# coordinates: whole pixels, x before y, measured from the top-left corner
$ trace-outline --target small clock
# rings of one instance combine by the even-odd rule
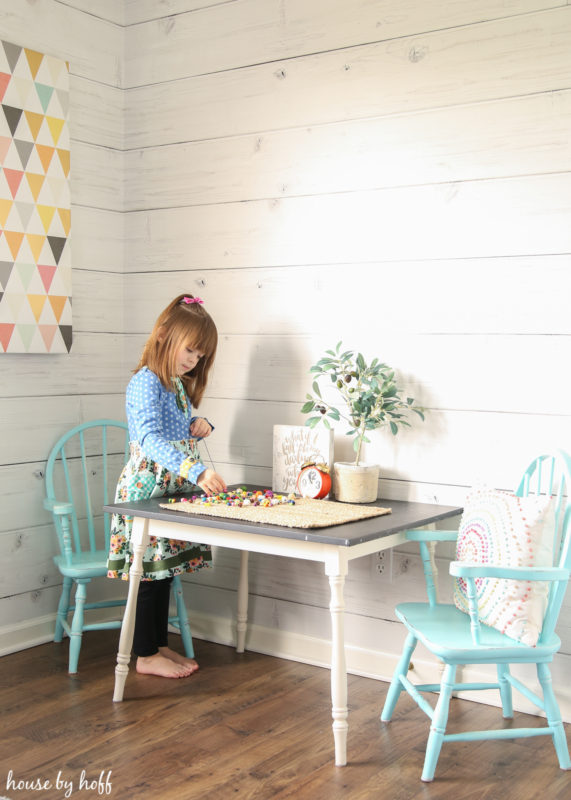
[[[329,473],[329,468],[324,464],[309,463],[304,465],[301,470],[297,480],[297,487],[300,495],[307,498],[320,499],[324,498],[331,490],[331,477]]]

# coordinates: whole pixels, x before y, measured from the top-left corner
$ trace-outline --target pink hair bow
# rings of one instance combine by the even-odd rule
[[[193,303],[203,304],[204,302],[201,298],[195,297],[184,297],[181,302],[182,302],[186,304],[195,304]]]

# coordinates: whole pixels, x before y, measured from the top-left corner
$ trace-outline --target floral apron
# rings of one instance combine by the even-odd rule
[[[130,446],[130,457],[120,476],[114,502],[134,501],[191,491],[195,486],[181,476],[170,471],[143,455],[138,444],[132,442]],[[152,536],[143,556],[143,580],[160,580],[186,572],[193,572],[212,565],[211,546]],[[133,518],[114,513],[111,523],[110,548],[107,577],[128,580],[129,572],[133,559],[131,536]],[[186,455],[200,460],[195,439],[169,442],[172,446]]]

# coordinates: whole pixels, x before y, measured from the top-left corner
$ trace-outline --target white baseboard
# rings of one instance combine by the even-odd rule
[[[245,649],[329,669],[331,658],[331,648],[329,640],[254,624],[248,624]],[[5,655],[52,641],[55,624],[55,615],[48,615],[23,623],[6,626],[0,629],[0,656]],[[387,683],[392,676],[399,654],[349,645],[346,649],[347,672]],[[235,622],[228,618],[195,611],[191,615],[191,627],[194,638],[231,646],[235,644]],[[564,722],[571,722],[571,688],[567,677],[571,670],[571,657],[558,654],[552,666],[553,683]],[[414,668],[411,672],[411,679],[417,683],[439,683],[441,673],[439,662],[415,656],[413,660]],[[458,680],[473,682],[493,681],[495,673],[487,672],[485,668],[472,665],[459,670]],[[497,690],[459,693],[462,698],[495,706],[500,706]],[[514,691],[514,710],[539,715],[538,709],[518,692]],[[528,665],[521,665],[512,670],[515,675],[533,686],[535,682],[535,670]],[[100,619],[109,616],[109,610],[102,609]]]
[[[0,657],[15,652],[33,647],[53,640],[54,635],[56,614],[52,614],[32,619],[25,622],[12,625],[3,626],[0,630]]]
[[[23,650],[53,641],[57,614],[53,613],[15,624],[0,627],[0,657],[15,652]],[[98,609],[90,609],[85,612],[85,623],[107,621],[120,618],[116,607]],[[64,633],[64,639],[68,637]]]

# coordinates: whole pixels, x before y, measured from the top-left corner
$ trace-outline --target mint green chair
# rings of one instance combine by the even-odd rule
[[[126,599],[87,602],[87,588],[93,579],[106,578],[110,535],[110,515],[101,509],[113,499],[118,477],[129,454],[129,441],[127,424],[119,421],[99,419],[73,428],[58,440],[49,455],[45,473],[46,496],[44,507],[52,513],[60,550],[53,560],[63,577],[63,585],[57,613],[54,641],[61,642],[65,631],[70,639],[69,660],[69,673],[77,673],[83,631],[120,628],[122,619],[85,623],[84,612],[90,609],[100,609],[125,605]],[[168,621],[180,631],[187,657],[194,657],[192,638],[184,601],[180,576],[175,576],[172,587],[176,602],[176,615]],[[127,584],[121,581],[114,581],[114,588]],[[75,583],[75,597],[72,605],[71,594]],[[73,613],[71,624],[67,619]]]
[[[543,455],[535,459],[525,472],[516,493],[520,498],[533,494],[555,495],[555,517],[553,525],[554,551],[553,567],[508,568],[491,565],[469,565],[454,560],[450,566],[450,574],[466,581],[470,615],[451,605],[438,603],[436,595],[433,553],[429,548],[429,542],[456,541],[457,531],[407,531],[407,539],[419,542],[427,586],[428,603],[404,603],[396,606],[396,614],[408,630],[403,652],[395,671],[381,715],[381,721],[390,721],[401,691],[405,690],[431,720],[422,775],[423,782],[433,780],[442,745],[447,742],[512,739],[542,735],[551,735],[561,769],[571,769],[569,750],[559,708],[552,686],[549,664],[562,644],[555,630],[571,569],[571,505],[567,496],[571,490],[571,460],[567,454],[560,452],[554,455]],[[549,588],[547,607],[537,646],[528,646],[478,621],[476,579],[484,577],[547,581]],[[546,715],[546,725],[535,728],[509,727],[500,729],[446,733],[450,699],[454,691],[499,690],[504,719],[513,717],[512,687],[519,691]],[[414,649],[419,641],[444,664],[441,684],[414,685],[409,678],[408,671]],[[496,668],[498,681],[493,683],[458,683],[455,678],[458,666],[467,664],[494,664]],[[542,697],[510,673],[510,664],[535,664]],[[422,693],[439,693],[435,708]]]

